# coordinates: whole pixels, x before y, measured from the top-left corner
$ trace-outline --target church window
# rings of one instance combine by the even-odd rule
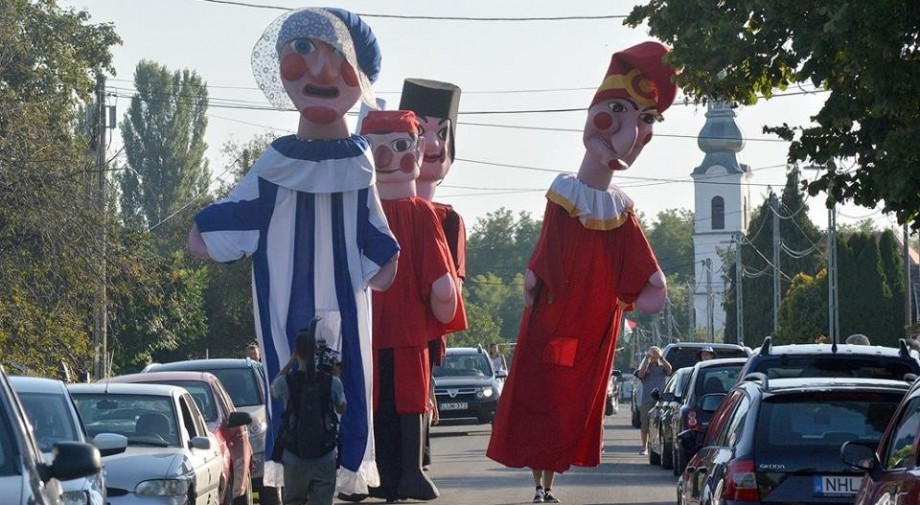
[[[713,230],[721,230],[725,228],[725,205],[724,200],[721,196],[717,196],[712,199],[711,205],[712,227]]]

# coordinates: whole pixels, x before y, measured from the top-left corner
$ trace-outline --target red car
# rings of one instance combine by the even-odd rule
[[[224,456],[223,480],[221,488],[222,505],[252,505],[250,478],[253,451],[249,439],[248,426],[252,421],[250,414],[235,409],[233,402],[217,377],[208,372],[177,372],[156,372],[124,375],[110,378],[109,382],[136,383],[152,383],[173,385],[185,388],[192,395],[204,417],[208,428],[221,443],[221,451]]]

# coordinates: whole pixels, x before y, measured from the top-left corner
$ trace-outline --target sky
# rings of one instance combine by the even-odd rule
[[[456,161],[433,199],[454,205],[472,231],[477,220],[501,208],[542,218],[546,190],[558,172],[576,172],[584,152],[582,137],[587,108],[614,52],[651,38],[644,27],[631,28],[621,23],[636,2],[531,0],[435,2],[346,0],[330,5],[359,13],[372,28],[382,48],[382,71],[374,87],[377,95],[396,109],[404,78],[415,77],[451,82],[463,88],[456,137]],[[116,75],[108,77],[109,105],[116,105],[119,122],[128,109],[136,63],[147,58],[172,70],[193,69],[209,84],[208,158],[214,179],[222,177],[227,162],[221,149],[229,140],[245,144],[252,136],[269,131],[279,136],[295,132],[298,120],[296,112],[272,111],[253,79],[250,64],[251,48],[268,25],[286,10],[313,5],[285,0],[59,0],[62,7],[89,11],[92,23],[113,23],[124,44],[113,48]],[[665,121],[656,125],[655,137],[629,171],[616,174],[613,180],[633,198],[637,210],[653,221],[657,213],[670,209],[693,209],[692,170],[704,160],[696,138],[704,123],[705,107],[677,103],[664,113]],[[827,95],[804,85],[752,106],[737,108],[737,121],[747,140],[737,159],[753,169],[751,195],[756,208],[771,186],[780,192],[785,183],[787,143],[761,132],[764,125],[808,125]],[[894,220],[875,209],[840,204],[837,216],[838,225],[873,219],[881,229],[897,225]],[[502,21],[393,18],[380,15],[424,17],[527,18],[589,17],[585,19]],[[820,228],[826,228],[827,214],[822,195],[808,199],[811,220]],[[116,130],[109,147],[110,156],[118,152],[122,142]],[[572,112],[557,112],[553,109],[578,109]]]

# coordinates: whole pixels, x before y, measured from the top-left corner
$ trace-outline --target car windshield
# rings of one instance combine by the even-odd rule
[[[675,347],[670,349],[666,358],[675,370],[686,367],[691,366],[700,361],[698,354],[700,347]],[[741,348],[716,348],[717,358],[728,358],[747,357],[745,350]]]
[[[902,380],[907,373],[917,373],[918,369],[900,358],[892,357],[842,355],[804,356],[772,355],[768,357],[761,357],[749,372],[761,372],[772,378],[807,377],[852,377]]]
[[[445,357],[443,363],[439,366],[434,367],[433,374],[434,377],[470,376],[482,377],[483,378],[492,376],[493,373],[490,362],[485,353],[458,353],[454,354],[448,353]]]
[[[714,393],[725,393],[732,388],[736,381],[741,368],[743,364],[738,364],[725,367],[705,367],[701,368],[695,386],[695,393],[699,396]]]
[[[164,446],[179,446],[174,405],[171,397],[161,396],[105,393],[100,394],[88,393],[76,393],[72,395],[83,420],[88,434],[92,437],[100,433],[114,433],[126,436],[130,444]]]
[[[42,452],[51,452],[54,444],[59,441],[78,441],[77,429],[68,404],[68,398],[61,394],[20,393],[19,397],[33,430]]]
[[[0,401],[0,476],[16,475],[17,471],[17,467],[16,463],[18,451],[12,435],[12,428],[9,421],[10,417],[10,413],[5,411],[7,408],[4,402]]]
[[[760,412],[756,433],[755,451],[764,454],[800,454],[804,449],[821,456],[839,458],[840,445],[846,441],[855,440],[872,445],[878,444],[904,393],[862,392],[858,391],[838,392],[824,392],[810,391],[806,394],[776,395],[763,402]]]
[[[217,409],[213,400],[212,391],[208,383],[203,381],[164,380],[157,383],[172,385],[184,388],[191,394],[194,399],[206,422],[218,421],[218,414]]]
[[[228,368],[208,370],[207,371],[217,376],[220,381],[231,398],[235,407],[255,406],[259,406],[263,404],[262,398],[256,376],[252,368],[246,367],[239,368]]]

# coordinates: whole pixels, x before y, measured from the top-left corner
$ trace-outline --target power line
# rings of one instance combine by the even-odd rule
[[[608,15],[574,16],[530,17],[483,17],[461,16],[430,16],[385,14],[355,13],[362,17],[373,18],[419,20],[466,21],[489,21],[512,22],[543,21],[595,20],[620,19],[625,19],[627,15]],[[295,9],[289,7],[263,4],[257,4],[233,0],[196,0],[202,2],[253,8],[290,11]]]

